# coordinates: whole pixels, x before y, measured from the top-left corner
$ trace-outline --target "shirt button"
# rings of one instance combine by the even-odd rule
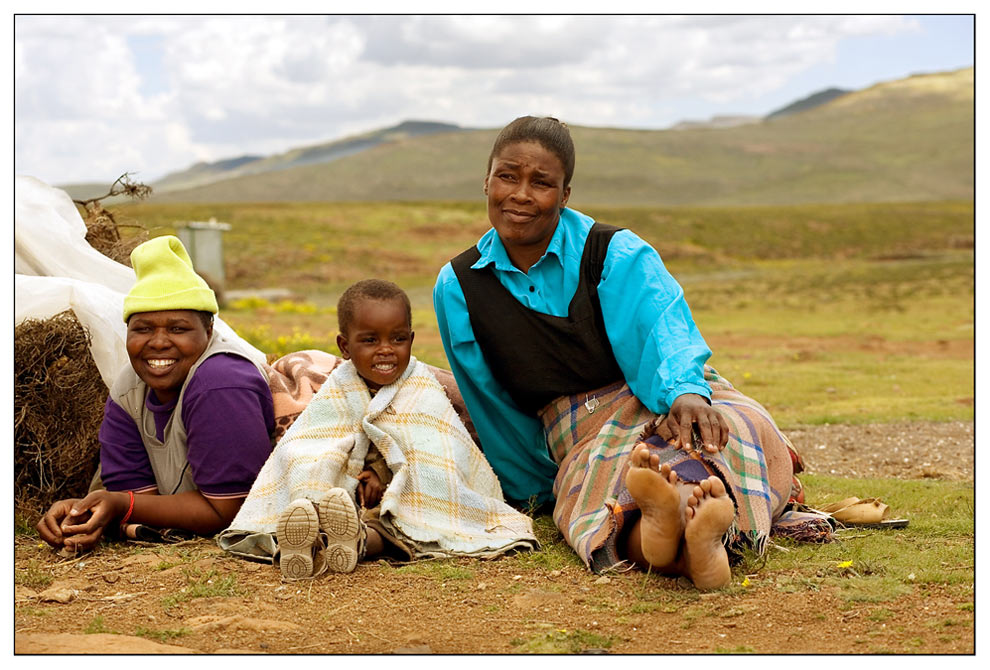
[[[531,285],[529,288],[530,293],[535,291],[535,287]]]

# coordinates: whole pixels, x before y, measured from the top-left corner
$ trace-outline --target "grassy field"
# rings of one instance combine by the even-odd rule
[[[877,496],[911,524],[900,530],[841,529],[835,543],[806,545],[778,538],[763,556],[747,555],[733,567],[731,583],[714,594],[703,594],[671,577],[633,571],[600,578],[585,569],[546,513],[534,518],[542,550],[491,561],[448,559],[400,566],[381,561],[361,565],[354,574],[323,577],[301,588],[287,588],[272,571],[221,553],[212,539],[152,548],[113,542],[82,559],[58,560],[23,521],[15,523],[15,588],[38,591],[86,580],[85,595],[67,604],[24,595],[15,602],[15,632],[21,636],[77,632],[64,653],[80,653],[80,638],[116,633],[212,652],[227,648],[277,653],[391,653],[407,637],[443,653],[716,653],[971,654],[975,647],[975,488],[973,480],[849,478],[802,473],[808,504],[818,506],[850,496]],[[974,272],[972,203],[755,208],[588,209],[597,218],[631,228],[656,245],[683,286],[697,321],[713,350],[712,364],[743,391],[766,404],[783,428],[799,424],[974,419]],[[360,204],[197,206],[130,205],[117,216],[144,224],[154,236],[174,231],[179,222],[215,217],[234,226],[225,236],[229,290],[289,288],[293,299],[270,301],[248,296],[227,302],[221,316],[258,347],[271,354],[318,347],[335,353],[335,299],[350,282],[369,276],[389,277],[407,288],[413,302],[417,357],[445,365],[430,298],[437,268],[487,229],[482,205],[415,204]],[[272,630],[202,628],[205,612],[240,621],[246,611],[269,622]],[[285,620],[320,623],[320,635],[288,629]]]
[[[871,491],[911,521],[909,527],[895,531],[842,529],[834,543],[805,545],[777,537],[763,557],[748,552],[734,567],[731,582],[716,593],[701,593],[673,578],[634,570],[601,578],[587,571],[561,537],[548,514],[535,517],[535,530],[543,548],[490,561],[447,559],[400,565],[381,560],[362,564],[354,574],[325,576],[301,587],[286,588],[272,570],[223,554],[211,539],[154,547],[112,542],[80,561],[53,561],[50,550],[24,530],[16,538],[15,589],[39,592],[88,579],[86,595],[68,603],[22,597],[15,605],[15,632],[34,635],[76,633],[59,653],[110,653],[95,641],[82,648],[88,635],[111,634],[149,639],[207,653],[233,648],[252,653],[341,653],[344,640],[346,653],[391,653],[411,634],[438,653],[657,653],[972,654],[975,647],[974,548],[974,488],[972,482],[843,478],[802,475],[815,503]],[[244,612],[259,618],[249,633],[216,625],[206,629],[203,619],[245,620]],[[321,635],[295,633],[288,622],[317,622]],[[441,639],[452,630],[456,642]]]
[[[632,229],[657,247],[684,289],[697,322],[713,350],[711,364],[739,388],[764,403],[782,426],[810,423],[851,423],[905,419],[972,419],[974,387],[974,298],[973,207],[971,202],[914,203],[733,208],[588,208],[597,219]],[[373,203],[281,204],[264,205],[134,205],[121,208],[119,219],[139,222],[156,235],[174,232],[183,222],[214,217],[233,226],[224,237],[228,290],[288,288],[294,296],[288,300],[241,299],[228,301],[221,315],[244,337],[269,354],[316,347],[336,354],[336,297],[353,281],[374,276],[392,279],[407,289],[413,302],[417,357],[435,365],[446,365],[432,307],[431,292],[437,270],[451,257],[471,244],[488,228],[482,203]]]

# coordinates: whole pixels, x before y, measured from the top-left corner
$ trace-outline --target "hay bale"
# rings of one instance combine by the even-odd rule
[[[108,391],[89,351],[90,337],[70,310],[48,319],[25,321],[15,327],[14,475],[15,511],[29,520],[39,518],[55,500],[85,495],[99,461],[98,432]]]
[[[72,200],[86,212],[85,224],[87,228],[86,241],[95,249],[107,257],[130,267],[129,256],[134,247],[148,239],[148,231],[139,224],[121,224],[115,221],[113,214],[103,206],[101,201],[107,198],[126,196],[140,201],[151,195],[153,189],[145,184],[131,181],[129,173],[124,173],[112,184],[105,195],[85,200]],[[136,233],[129,237],[122,236],[119,229],[123,226],[139,229]]]
[[[87,229],[85,240],[96,250],[115,261],[130,267],[130,253],[135,247],[149,238],[148,232],[142,227],[136,224],[127,224],[131,227],[139,228],[134,234],[128,237],[121,236],[120,225],[115,220],[111,212],[103,208],[99,202],[85,204],[87,215],[84,221]]]

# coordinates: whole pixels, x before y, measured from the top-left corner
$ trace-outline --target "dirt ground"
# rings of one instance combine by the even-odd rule
[[[325,576],[309,582],[283,582],[275,568],[230,557],[206,539],[170,546],[110,544],[76,559],[61,559],[34,537],[15,537],[15,594],[14,649],[16,654],[155,654],[159,653],[302,654],[512,654],[539,651],[560,653],[671,654],[734,652],[825,654],[895,653],[974,654],[973,595],[936,587],[884,602],[878,617],[878,603],[849,603],[825,587],[810,597],[806,589],[789,594],[771,584],[703,595],[682,580],[659,578],[646,582],[639,571],[599,577],[572,563],[461,560],[422,570],[397,569],[382,562],[361,563],[353,574]],[[974,435],[972,422],[813,426],[787,431],[811,473],[851,477],[974,479]],[[958,623],[951,635],[931,623],[948,619]]]

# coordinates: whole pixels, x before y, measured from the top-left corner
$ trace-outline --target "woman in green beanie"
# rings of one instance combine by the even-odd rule
[[[218,308],[214,292],[194,270],[186,249],[174,235],[154,238],[135,248],[130,257],[138,280],[124,300],[123,318],[127,324],[126,347],[131,365],[122,371],[110,390],[100,431],[102,490],[93,491],[83,498],[56,501],[36,526],[42,538],[52,546],[78,552],[91,548],[111,529],[126,533],[137,525],[181,529],[208,536],[225,528],[236,514],[271,450],[276,425],[267,369],[253,360],[241,341],[224,337],[212,327]]]

